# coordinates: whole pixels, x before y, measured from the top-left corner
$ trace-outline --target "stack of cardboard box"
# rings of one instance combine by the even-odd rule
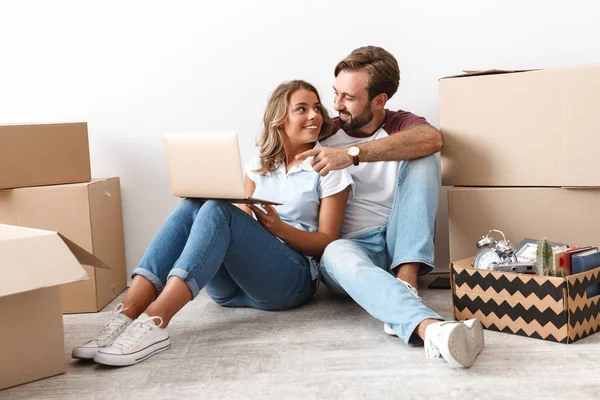
[[[491,229],[500,229],[515,244],[525,238],[542,239],[573,245],[600,245],[600,159],[600,65],[573,68],[527,71],[489,71],[469,73],[440,80],[440,124],[445,143],[442,153],[442,185],[453,186],[448,192],[448,210],[450,259],[458,265],[469,265],[463,259],[474,256],[477,251],[475,243]],[[596,320],[598,299],[577,299],[572,312],[585,306],[590,317],[557,333],[549,334],[548,321],[527,319],[515,328],[511,319],[500,308],[495,309],[494,322],[486,321],[493,329],[558,341],[571,342],[598,330]],[[468,290],[472,302],[476,298],[482,304],[493,297],[506,300],[505,305],[519,303],[514,296],[521,289],[509,288],[501,294],[483,283],[477,288],[482,292],[477,295],[471,290],[478,282],[471,282],[470,289],[453,287],[455,303],[457,290]],[[544,285],[547,279],[519,276],[519,283]],[[506,282],[514,282],[515,274],[494,273],[485,278],[489,281],[507,277]],[[568,283],[563,279],[556,282],[564,292],[564,304],[567,304]],[[527,311],[533,303],[524,300],[532,291],[520,297],[520,306]],[[541,300],[536,305],[542,313],[550,306]],[[482,318],[490,313],[474,313],[472,309],[468,313]],[[474,276],[475,270],[464,270],[468,276]]]
[[[119,178],[91,179],[87,123],[52,124],[0,126],[0,313],[4,322],[0,325],[0,389],[64,372],[65,368],[62,321],[62,313],[89,312],[99,311],[126,288],[126,268]]]

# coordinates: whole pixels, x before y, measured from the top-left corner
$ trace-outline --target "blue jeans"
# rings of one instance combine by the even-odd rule
[[[321,260],[320,269],[323,281],[331,291],[337,294],[351,296],[354,300],[374,317],[390,325],[405,343],[415,343],[419,341],[413,334],[417,326],[425,319],[443,319],[413,296],[405,286],[395,278],[392,270],[401,264],[416,262],[420,263],[419,275],[425,275],[434,268],[434,248],[433,243],[440,186],[439,169],[437,161],[434,155],[419,159],[400,162],[395,197],[388,225],[352,238],[336,240],[327,247]]]
[[[203,201],[191,199],[181,201],[162,226],[143,257],[138,268],[133,271],[132,276],[139,275],[153,283],[159,295],[170,276],[177,276],[187,284],[194,299],[204,286],[208,294],[217,304],[228,307],[251,307],[263,310],[280,310],[298,307],[310,299],[314,290],[308,259],[265,230],[257,221],[232,204],[213,200]]]

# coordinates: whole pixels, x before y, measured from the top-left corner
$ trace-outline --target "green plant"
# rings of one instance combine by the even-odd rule
[[[568,275],[567,271],[563,268],[558,267],[553,265],[553,254],[551,242],[545,239],[538,241],[536,256],[536,263],[537,271],[538,275],[542,276],[555,277],[565,277]]]
[[[537,274],[541,276],[554,276],[553,265],[553,258],[552,245],[548,240],[544,239],[538,242],[536,256],[536,260]]]
[[[560,268],[560,267],[556,269],[555,274],[556,277],[564,277],[568,276],[568,275],[567,271],[564,268]]]

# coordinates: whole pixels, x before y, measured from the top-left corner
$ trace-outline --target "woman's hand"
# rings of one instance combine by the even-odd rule
[[[277,212],[273,206],[264,204],[261,204],[262,208],[267,212],[264,212],[254,205],[248,203],[247,207],[251,209],[256,216],[259,223],[269,232],[275,236],[279,237],[281,232],[285,225],[281,220]]]

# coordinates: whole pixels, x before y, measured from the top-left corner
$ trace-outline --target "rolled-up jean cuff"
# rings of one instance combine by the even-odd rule
[[[132,280],[137,274],[145,278],[151,282],[155,287],[157,295],[164,289],[164,285],[157,276],[150,271],[141,267],[137,267],[132,271],[131,276]]]
[[[190,290],[192,294],[192,299],[194,299],[199,293],[201,289],[198,285],[194,277],[190,275],[189,271],[179,268],[173,268],[169,273],[167,279],[171,277],[171,276],[175,276],[180,278],[186,283]]]
[[[419,267],[418,276],[421,277],[426,275],[433,271],[434,267],[434,263],[430,261],[422,259],[405,259],[398,260],[394,260],[391,264],[392,268],[395,268],[397,266],[408,263],[420,263]]]

